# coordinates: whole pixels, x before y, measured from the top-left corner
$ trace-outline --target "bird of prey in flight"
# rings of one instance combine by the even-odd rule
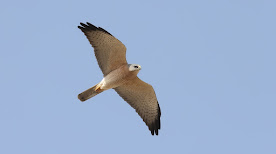
[[[133,107],[146,124],[151,132],[152,135],[158,135],[158,131],[160,128],[160,119],[161,113],[154,89],[151,85],[143,81],[137,77],[138,72],[141,70],[141,66],[137,64],[128,64],[126,60],[126,49],[125,45],[108,32],[101,27],[97,27],[87,22],[86,24],[82,23],[78,27],[85,35],[94,49],[94,52],[100,68],[104,76],[102,80],[97,84],[91,88],[86,90],[78,95],[78,97],[81,101],[85,101],[108,89],[114,89],[129,105]]]

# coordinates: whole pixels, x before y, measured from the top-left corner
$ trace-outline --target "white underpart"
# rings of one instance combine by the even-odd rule
[[[119,71],[117,70],[114,71],[110,73],[102,79],[102,80],[99,84],[101,85],[100,88],[105,90],[118,87],[119,86],[122,84],[122,76],[121,76],[122,74],[116,71]]]
[[[105,76],[99,84],[102,86],[99,88],[106,90],[113,88],[115,88],[120,85],[115,84],[114,80],[115,82],[115,78],[106,78]]]
[[[105,89],[106,83],[105,78],[104,77],[99,84],[102,85],[100,87],[101,89]]]

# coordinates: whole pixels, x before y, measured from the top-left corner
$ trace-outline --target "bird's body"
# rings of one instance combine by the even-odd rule
[[[106,75],[99,84],[100,86],[101,84],[100,89],[109,90],[107,89],[115,88],[121,85],[125,82],[126,82],[128,78],[134,77],[134,75],[133,73],[128,71],[128,69],[127,65],[122,65],[122,66]]]
[[[152,134],[158,135],[158,129],[160,129],[160,119],[161,113],[159,105],[154,91],[151,85],[144,82],[137,77],[138,72],[141,70],[141,66],[137,64],[128,64],[125,57],[126,49],[124,45],[107,31],[99,27],[95,27],[95,26],[89,23],[85,24],[81,23],[82,27],[80,25],[79,27],[84,33],[94,48],[95,54],[99,65],[105,77],[99,83],[83,92],[78,95],[78,97],[81,101],[85,101],[108,89],[113,89],[126,101],[132,106],[141,117],[148,126]]]
[[[115,88],[120,86],[124,84],[129,81],[130,81],[136,77],[139,71],[140,70],[130,71],[129,72],[129,68],[130,64],[125,64],[112,71],[103,78],[99,83],[92,87],[96,87],[94,89],[92,88],[91,90],[91,88],[78,95],[78,97],[81,101],[85,101],[90,98],[92,97],[88,96],[87,95],[88,92],[89,94],[95,92],[95,94],[97,94],[109,89]],[[140,65],[139,67],[141,68]]]
[[[129,71],[129,65],[122,65],[122,66],[115,70],[111,72],[106,76],[103,79],[99,84],[102,84],[101,89],[107,90],[108,89],[115,88],[121,85],[137,76],[139,70],[133,71]]]

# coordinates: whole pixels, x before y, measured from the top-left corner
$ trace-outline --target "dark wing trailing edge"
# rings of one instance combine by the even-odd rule
[[[104,29],[100,27],[97,27],[92,24],[88,22],[87,21],[87,25],[83,23],[80,23],[81,26],[78,26],[79,30],[80,28],[82,32],[92,31],[90,30],[94,31],[98,30],[106,33],[112,36],[113,36],[113,35],[109,33],[109,32]]]

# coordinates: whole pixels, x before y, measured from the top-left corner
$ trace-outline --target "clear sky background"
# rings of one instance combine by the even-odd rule
[[[53,0],[45,1],[1,1],[0,10],[1,27],[0,32],[0,147],[0,154],[89,154],[104,153],[133,154],[159,153],[206,154],[276,154],[276,149],[276,81],[276,19],[276,2],[272,0],[241,0],[149,1],[145,0],[135,1],[122,0],[106,1],[57,1]],[[162,112],[160,136],[153,136],[137,113],[112,90],[107,91],[85,102],[80,102],[77,98],[78,94],[99,82],[103,77],[95,58],[93,50],[85,36],[77,27],[80,22],[88,22],[104,28],[124,43],[127,48],[127,59],[129,63],[139,63],[143,68],[137,76],[154,86]]]

